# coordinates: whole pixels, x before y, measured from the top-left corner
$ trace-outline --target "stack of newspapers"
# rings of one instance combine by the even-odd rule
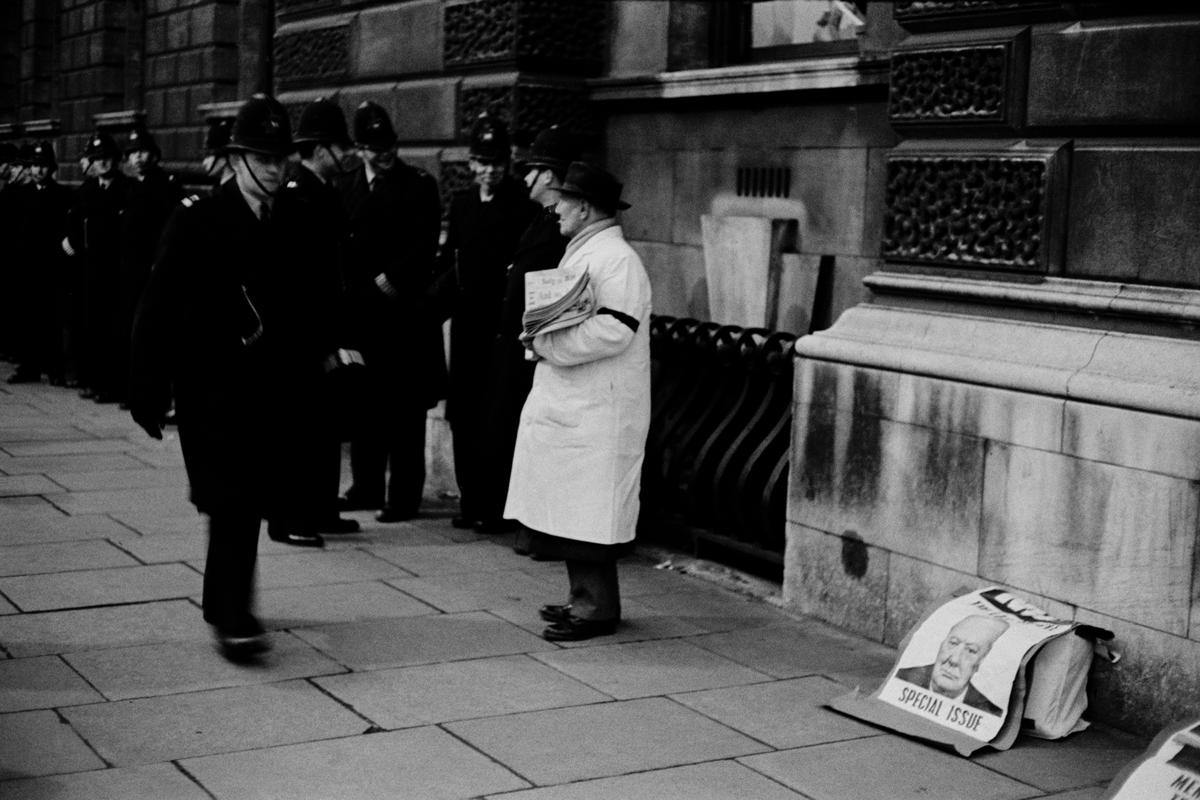
[[[568,270],[550,269],[526,273],[525,278],[525,308],[522,319],[523,331],[520,338],[525,342],[541,334],[574,326],[593,315],[595,306],[595,300],[587,269]]]

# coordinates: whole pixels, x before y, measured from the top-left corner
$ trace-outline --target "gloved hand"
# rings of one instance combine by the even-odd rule
[[[133,420],[152,438],[158,440],[163,440],[163,433],[164,417],[161,413],[155,412],[149,412],[144,409],[134,407],[131,412]]]

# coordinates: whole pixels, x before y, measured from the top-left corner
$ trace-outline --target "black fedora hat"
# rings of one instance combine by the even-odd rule
[[[603,169],[581,161],[576,161],[569,164],[563,184],[558,191],[562,194],[581,197],[604,209],[621,210],[631,208],[630,204],[619,199],[624,186],[615,177]]]

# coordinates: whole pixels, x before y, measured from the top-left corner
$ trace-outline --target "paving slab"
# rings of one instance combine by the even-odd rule
[[[624,699],[754,683],[769,680],[767,676],[679,639],[671,640],[610,644],[599,644],[604,639],[597,639],[592,647],[536,654],[537,659],[613,697]]]
[[[663,697],[523,713],[487,719],[450,723],[442,726],[537,785],[542,786],[734,757],[768,749],[763,745]]]
[[[59,658],[54,656],[0,660],[0,713],[59,707],[89,703],[101,702],[104,698],[92,688],[73,670]]]
[[[207,531],[206,520],[191,506],[173,514],[149,513],[139,510],[110,512],[108,516],[125,527],[145,536],[186,534],[198,535],[203,543]]]
[[[615,643],[677,638],[702,634],[704,630],[684,620],[648,607],[634,599],[622,600],[622,620],[616,632],[599,640],[587,640],[580,642],[559,642],[558,646],[567,649]],[[547,624],[536,612],[542,602],[534,604],[524,602],[517,604],[496,605],[488,610],[492,613],[540,636]],[[562,580],[562,585],[557,587],[557,592],[548,596],[548,602],[562,603],[566,601],[564,596],[566,589],[565,576],[554,576]]]
[[[527,559],[514,553],[511,549],[497,546],[488,540],[466,544],[451,544],[420,547],[392,546],[368,546],[366,550],[403,568],[410,573],[420,577],[494,570],[510,570],[524,566]]]
[[[357,550],[297,552],[298,548],[285,545],[277,545],[286,551],[273,555],[265,552],[260,554],[257,563],[257,574],[258,586],[263,589],[290,586],[307,586],[338,583],[349,583],[410,575],[405,570],[387,561],[365,552]],[[204,565],[197,562],[196,566],[201,572]]]
[[[788,620],[777,624],[694,637],[690,641],[699,646],[778,678],[788,678],[809,675],[824,675],[851,686],[860,685],[873,688],[886,676],[897,656],[894,649],[829,630],[823,625]]]
[[[61,710],[70,725],[110,764],[124,766],[172,761],[182,758],[253,749],[348,736],[365,732],[370,724],[305,681],[297,680],[75,707]]]
[[[1043,796],[1038,800],[1101,800],[1106,797],[1107,793],[1106,786],[1093,787],[1052,794]]]
[[[1033,787],[1000,775],[959,756],[895,736],[888,735],[777,752],[738,759],[741,763],[792,788],[813,800],[1006,800],[1037,797],[1043,793]]]
[[[363,582],[278,588],[260,592],[258,602],[260,617],[266,627],[275,629],[305,627],[330,623],[405,617],[437,613],[436,609],[380,581]]]
[[[536,608],[545,603],[560,602],[561,588],[543,576],[534,576],[518,569],[497,570],[388,580],[390,585],[445,612],[455,612],[480,610],[524,604]]]
[[[18,475],[0,477],[0,496],[13,496],[44,495],[57,493],[61,491],[62,487],[42,475]]]
[[[55,712],[50,710],[37,710],[0,715],[0,771],[0,781],[28,777],[100,769],[106,765],[67,724],[63,724]],[[7,798],[5,784],[0,784],[0,788]],[[30,742],[37,742],[37,747],[31,747]]]
[[[313,679],[319,686],[383,728],[392,729],[607,701],[611,698],[523,655],[519,655],[358,673]]]
[[[0,785],[5,800],[99,800],[209,800],[210,796],[172,763],[148,766],[109,769],[6,782]]]
[[[18,609],[2,597],[0,597],[0,615],[4,615],[18,613],[20,609]]]
[[[779,749],[786,749],[878,735],[880,730],[821,707],[831,699],[845,692],[844,686],[821,676],[814,676],[758,684],[671,695],[672,699],[745,734]]]
[[[427,800],[459,800],[526,787],[529,783],[439,729],[427,727],[185,760],[180,765],[219,800],[295,800],[299,798],[354,798],[358,800],[395,800],[400,797]]]
[[[0,618],[0,646],[16,657],[21,657],[120,647],[169,641],[209,641],[208,626],[203,623],[200,608],[185,600],[167,600],[157,602],[24,614]]]
[[[469,612],[393,619],[371,620],[295,629],[293,633],[339,662],[355,670],[367,670],[532,652],[553,649],[554,645],[487,613]]]
[[[1021,736],[1010,750],[982,753],[974,757],[974,762],[1046,791],[1058,791],[1107,784],[1118,771],[1144,751],[1145,740],[1102,726],[1095,726],[1061,740],[1049,741],[1026,736]]]
[[[129,469],[143,469],[146,464],[128,454],[120,453],[102,453],[98,454],[26,456],[24,457],[0,456],[0,471],[8,475],[101,472]]]
[[[135,445],[125,439],[92,439],[81,436],[79,438],[65,441],[29,442],[0,444],[0,450],[11,456],[39,456],[129,452],[136,449]]]
[[[489,800],[803,800],[802,796],[734,762],[716,761],[695,765],[643,772],[633,775],[605,778],[488,796]]]
[[[115,567],[136,566],[140,563],[128,554],[107,541],[93,540],[0,546],[0,576],[14,576]]]
[[[670,569],[660,566],[648,558],[633,557],[621,560],[618,567],[621,594],[623,598],[647,595],[659,595],[696,588],[695,579]]]
[[[179,516],[194,510],[185,488],[175,487],[89,491],[45,495],[46,499],[69,514],[125,512],[135,510],[145,513],[161,514],[165,516]]]
[[[122,540],[138,536],[136,532],[104,515],[92,515],[68,516],[47,503],[41,508],[0,511],[0,542],[2,546],[59,541],[75,541],[87,539],[101,539]]]
[[[74,440],[90,436],[87,432],[76,426],[68,424],[54,425],[27,425],[0,425],[0,446],[6,447],[10,444],[36,442]]]
[[[639,601],[661,613],[670,614],[706,632],[716,632],[760,627],[789,619],[783,612],[741,595],[711,587],[705,588],[687,588],[662,594],[639,596]]]
[[[76,492],[171,487],[184,487],[188,486],[186,472],[182,467],[166,468],[141,468],[112,469],[105,471],[47,472],[46,476],[69,491]]]
[[[120,547],[141,562],[147,564],[176,563],[189,563],[194,570],[202,571],[207,550],[207,534],[201,529],[180,533],[134,535],[121,541]],[[191,524],[202,525],[198,521]]]
[[[179,563],[90,570],[43,575],[0,578],[0,591],[22,610],[31,611],[98,606],[185,597],[200,591],[201,574]]]
[[[167,643],[106,650],[85,651],[63,655],[69,664],[108,699],[118,700],[274,682],[303,677],[334,674],[344,671],[342,667],[294,637],[284,633],[269,633],[266,638],[272,649],[258,664],[240,665],[227,662],[210,643],[188,642]]]

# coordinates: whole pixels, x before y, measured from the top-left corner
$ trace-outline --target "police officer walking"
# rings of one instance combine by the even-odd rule
[[[260,520],[277,515],[295,498],[282,465],[297,457],[294,432],[310,422],[291,400],[313,393],[323,379],[323,364],[333,347],[331,300],[338,292],[327,265],[334,255],[311,209],[295,195],[281,190],[285,160],[294,148],[286,109],[273,98],[257,94],[239,108],[228,147],[235,176],[211,196],[178,208],[171,217],[134,322],[131,405],[133,418],[152,437],[159,438],[173,385],[179,431],[193,504],[210,519],[202,609],[226,657],[238,661],[252,658],[267,647],[251,604]]]
[[[129,180],[120,170],[121,153],[115,142],[107,133],[97,132],[88,142],[82,157],[86,178],[78,189],[63,248],[71,257],[82,259],[83,333],[81,376],[84,386],[83,396],[102,403],[119,401],[125,385],[126,372],[127,334],[122,331],[120,316],[121,254],[121,216],[127,200]]]
[[[446,241],[442,251],[439,277],[430,292],[436,309],[451,318],[450,345],[450,383],[446,413],[452,431],[455,472],[460,494],[460,513],[452,522],[456,527],[495,532],[503,529],[502,515],[507,479],[498,476],[486,457],[488,406],[486,389],[495,338],[499,332],[508,271],[520,237],[539,210],[520,183],[509,175],[510,142],[506,126],[499,120],[485,113],[476,118],[470,137],[469,162],[475,185],[454,195],[450,206]]]
[[[445,369],[440,330],[427,314],[424,301],[434,267],[440,229],[441,208],[437,184],[431,175],[400,160],[395,151],[397,137],[385,110],[369,100],[355,109],[354,138],[362,164],[342,182],[343,199],[349,216],[350,240],[346,279],[355,326],[354,339],[366,363],[369,386],[362,400],[365,424],[351,439],[352,483],[342,501],[342,509],[382,509],[376,518],[383,523],[410,519],[418,513],[425,481],[425,442],[427,411],[442,397]]]

